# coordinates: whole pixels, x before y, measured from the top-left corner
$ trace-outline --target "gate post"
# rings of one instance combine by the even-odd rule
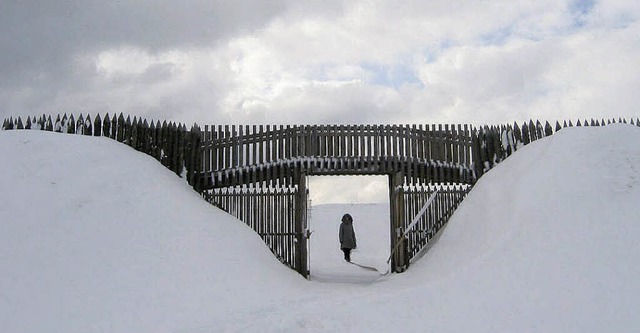
[[[307,211],[307,192],[306,175],[304,171],[300,173],[298,181],[298,190],[295,211],[295,225],[296,255],[297,271],[307,279],[309,275],[307,247],[308,240]]]
[[[402,172],[395,172],[389,175],[390,209],[390,218],[391,258],[391,268],[392,272],[403,272],[408,266],[408,260],[406,245],[406,241],[401,237],[403,232],[404,219],[404,207],[403,188],[402,188],[404,176]],[[404,244],[397,244],[401,242]]]

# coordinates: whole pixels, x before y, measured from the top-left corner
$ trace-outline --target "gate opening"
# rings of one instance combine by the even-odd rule
[[[308,222],[311,233],[309,240],[309,259],[310,279],[316,281],[345,283],[369,283],[381,276],[377,271],[365,269],[346,262],[341,250],[338,236],[339,228],[343,214],[348,213],[353,216],[353,223],[357,241],[357,248],[351,252],[351,262],[373,267],[383,272],[389,268],[387,261],[390,254],[390,217],[388,176],[313,176],[308,178],[309,198]]]

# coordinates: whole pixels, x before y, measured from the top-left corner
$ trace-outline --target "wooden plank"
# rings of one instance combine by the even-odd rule
[[[374,160],[378,160],[381,155],[381,148],[380,150],[381,142],[381,136],[380,132],[381,128],[381,125],[373,125],[372,129],[373,131],[373,139],[372,137],[373,145],[371,155],[372,159]]]
[[[305,141],[306,129],[306,125],[300,125],[298,133],[297,138],[298,156],[296,157],[300,158],[305,156]]]
[[[363,154],[366,158],[367,162],[371,160],[372,152],[373,139],[372,126],[368,124],[369,125],[365,125],[363,129],[364,133],[364,137],[363,148],[364,149]]]
[[[364,156],[363,152],[364,144],[363,145],[364,137],[364,129],[363,125],[353,125],[354,129],[354,156],[361,160]]]
[[[470,133],[468,124],[464,124],[462,133],[461,133],[463,141],[463,145],[462,149],[463,151],[462,158],[462,162],[465,166],[469,167],[471,163],[471,158],[470,160],[471,152],[471,146]]]
[[[442,161],[445,160],[445,150],[444,133],[443,126],[442,124],[438,124],[437,133],[436,135],[437,149],[436,157],[438,161]]]
[[[224,165],[223,166],[224,169],[229,169],[232,165],[231,152],[232,148],[231,141],[231,134],[229,125],[224,125],[223,142],[224,151],[223,156]]]
[[[392,156],[391,142],[390,137],[390,125],[385,125],[382,129],[383,141],[382,146],[384,147],[382,156],[387,157]]]
[[[223,133],[223,129],[222,125],[218,125],[217,130],[214,135],[215,145],[215,149],[217,164],[215,170],[216,171],[218,171],[224,169],[224,151],[222,141],[224,136]]]
[[[209,125],[205,125],[204,137],[203,142],[204,147],[203,152],[204,153],[203,160],[203,170],[207,173],[209,173],[212,169],[211,149],[212,145],[211,140],[211,134],[209,130]]]
[[[456,165],[460,164],[461,160],[460,156],[462,139],[460,135],[462,128],[460,124],[456,125],[452,125],[452,133],[451,138],[452,136],[453,156],[453,161]]]
[[[258,131],[257,148],[258,152],[257,153],[257,159],[256,164],[262,164],[266,162],[265,151],[265,140],[264,125],[259,125]]]
[[[366,167],[366,158],[367,152],[366,145],[368,137],[366,133],[366,129],[364,125],[359,125],[356,130],[357,134],[358,142],[356,155],[358,158],[359,163],[356,166],[357,169],[362,170]]]
[[[422,159],[428,162],[431,160],[431,132],[429,129],[429,124],[425,124],[424,127],[420,128],[425,132],[422,132]]]
[[[424,156],[425,160],[431,161],[433,160],[432,147],[432,143],[433,139],[432,136],[433,134],[428,123],[425,126],[424,141]]]
[[[239,138],[236,125],[231,125],[230,128],[230,136],[229,140],[230,144],[230,167],[234,168],[238,166],[239,166]]]
[[[323,150],[322,155],[325,159],[332,156],[332,144],[333,146],[331,128],[329,125],[323,125],[322,127],[323,139]]]
[[[274,208],[273,208],[275,216],[274,217],[274,224],[273,228],[274,236],[274,251],[277,257],[281,259],[282,253],[281,234],[280,225],[281,221],[282,213],[280,205],[281,193],[281,188],[277,188],[275,195],[274,202]]]
[[[263,162],[269,163],[273,161],[272,154],[272,141],[273,132],[271,128],[271,125],[266,125],[265,140],[265,161]]]
[[[418,139],[418,151],[417,158],[422,161],[426,160],[425,159],[425,154],[426,140],[426,133],[424,129],[424,125],[423,124],[419,124],[418,129],[418,134],[419,132]]]
[[[345,155],[346,145],[346,143],[343,137],[343,126],[337,126],[336,129],[336,145],[337,151],[335,156],[337,157],[341,157]]]
[[[419,134],[417,124],[412,124],[409,132],[410,136],[411,148],[409,156],[412,159],[417,159],[418,157],[418,144],[419,146],[418,136]]]
[[[395,144],[396,150],[394,155],[398,157],[406,156],[406,144],[405,139],[406,141],[405,130],[405,126],[399,125],[401,126],[394,125],[394,138],[396,142]]]
[[[277,151],[276,160],[280,160],[284,159],[284,127],[281,125],[277,125],[279,126],[274,125],[274,130],[276,131],[275,140]]]
[[[272,149],[272,156],[271,161],[274,162],[278,160],[279,153],[278,148],[279,150],[279,135],[278,126],[276,125],[272,125],[271,145]]]
[[[318,125],[315,125],[311,126],[311,154],[308,156],[316,157],[321,156],[320,153],[320,144],[319,140],[320,140],[319,126]]]
[[[286,203],[285,211],[286,213],[286,219],[284,222],[284,227],[283,231],[287,234],[291,233],[291,227],[292,215],[294,211],[293,207],[295,207],[289,190],[287,190]],[[291,248],[292,241],[290,236],[287,236],[284,241],[285,253],[284,255],[286,263],[291,266],[292,262],[292,252]]]
[[[307,125],[305,126],[304,147],[304,155],[303,155],[305,158],[313,155],[312,147],[312,135],[313,128],[312,130],[312,125]]]
[[[323,156],[326,158],[329,158],[333,156],[333,143],[332,126],[330,125],[323,125],[324,130],[325,144],[325,152]]]
[[[414,129],[415,125],[407,124],[406,124],[404,129],[405,133],[405,156],[407,160],[411,160],[414,158],[415,154],[413,153],[415,144],[414,141],[414,135],[415,131]]]
[[[284,130],[283,147],[284,151],[283,155],[285,159],[290,159],[292,156],[291,151],[291,147],[292,139],[291,141],[292,136],[291,131],[291,125],[286,125]]]
[[[348,137],[347,135],[348,141],[348,152],[347,156],[351,157],[355,157],[357,156],[356,149],[355,127],[354,125],[351,125],[347,126],[347,131]]]
[[[399,236],[402,231],[402,224],[401,220],[404,215],[403,195],[402,190],[403,177],[402,173],[396,173],[391,175],[389,180],[390,190],[390,221],[391,249],[392,253],[391,260],[391,268],[393,272],[402,272],[406,267],[403,245],[397,243],[400,241]],[[394,252],[395,247],[402,248]]]
[[[315,150],[316,156],[321,157],[325,156],[324,155],[324,125],[315,125]]]
[[[397,125],[394,124],[389,127],[389,133],[388,131],[389,138],[389,142],[390,146],[389,155],[387,156],[394,157],[398,156],[398,140]]]
[[[240,166],[245,167],[251,164],[250,156],[251,152],[250,148],[252,140],[251,131],[251,126],[244,124],[246,125],[239,125],[239,132],[241,132],[243,136],[241,142],[240,152],[241,156],[241,161]],[[245,179],[248,179],[248,176],[245,176]]]
[[[296,240],[297,271],[304,276],[307,277],[307,265],[306,258],[307,260],[306,239],[304,233],[306,227],[305,223],[306,219],[305,209],[303,205],[306,205],[306,178],[303,172],[298,182],[298,194],[297,203],[295,208],[296,214],[296,222],[295,226]]]

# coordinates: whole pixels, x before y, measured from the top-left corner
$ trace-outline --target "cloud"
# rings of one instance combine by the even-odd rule
[[[487,123],[520,121],[531,118],[555,119],[600,116],[634,116],[639,99],[633,90],[640,77],[636,59],[640,59],[638,22],[640,6],[631,0],[591,1],[496,1],[476,2],[443,0],[421,1],[275,1],[244,0],[240,3],[200,1],[183,4],[168,0],[152,2],[138,1],[119,3],[85,1],[52,5],[47,2],[23,2],[7,4],[0,15],[0,28],[10,33],[0,36],[0,65],[7,69],[0,79],[0,113],[16,115],[50,112],[123,112],[192,123],[412,123],[459,122]]]
[[[88,0],[55,2],[47,1],[10,1],[3,4],[0,13],[0,66],[3,70],[0,80],[1,96],[0,107],[10,113],[34,112],[52,108],[52,98],[65,98],[69,95],[74,102],[78,95],[95,96],[101,93],[97,91],[88,91],[84,86],[85,76],[92,74],[78,67],[78,58],[86,55],[119,50],[123,47],[136,48],[152,54],[163,53],[168,51],[210,47],[238,34],[245,34],[261,27],[285,8],[284,1],[243,0],[234,2],[197,0],[186,3],[171,0],[149,1],[138,0],[121,2]],[[115,91],[102,91],[102,99],[115,95]],[[63,107],[76,110],[82,106],[68,104]],[[126,105],[123,111],[135,112],[132,105]],[[97,108],[101,102],[90,105]],[[116,100],[107,103],[120,103]]]
[[[309,178],[309,191],[311,203],[314,205],[334,203],[389,203],[389,197],[388,176],[314,176]]]

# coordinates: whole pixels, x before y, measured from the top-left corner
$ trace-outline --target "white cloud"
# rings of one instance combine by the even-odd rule
[[[389,189],[387,176],[314,176],[309,178],[309,189],[311,204],[316,205],[334,203],[389,203]]]
[[[578,3],[553,1],[403,1],[362,0],[358,1],[315,1],[304,4],[292,2],[266,14],[242,15],[243,20],[257,19],[247,30],[235,25],[224,33],[225,39],[206,41],[203,35],[182,30],[163,46],[147,27],[133,39],[110,34],[110,43],[97,42],[90,47],[73,53],[75,61],[58,76],[46,71],[34,71],[28,84],[9,86],[0,93],[0,108],[3,112],[40,113],[45,110],[58,111],[123,112],[188,122],[213,123],[319,123],[460,122],[490,123],[539,118],[551,119],[583,116],[634,115],[639,101],[634,89],[640,79],[638,23],[640,7],[635,1],[623,0]],[[230,23],[238,10],[224,5]],[[197,39],[197,43],[182,42],[176,36]],[[175,22],[188,22],[183,16]],[[67,35],[53,35],[63,40]],[[155,22],[152,16],[144,22]]]

